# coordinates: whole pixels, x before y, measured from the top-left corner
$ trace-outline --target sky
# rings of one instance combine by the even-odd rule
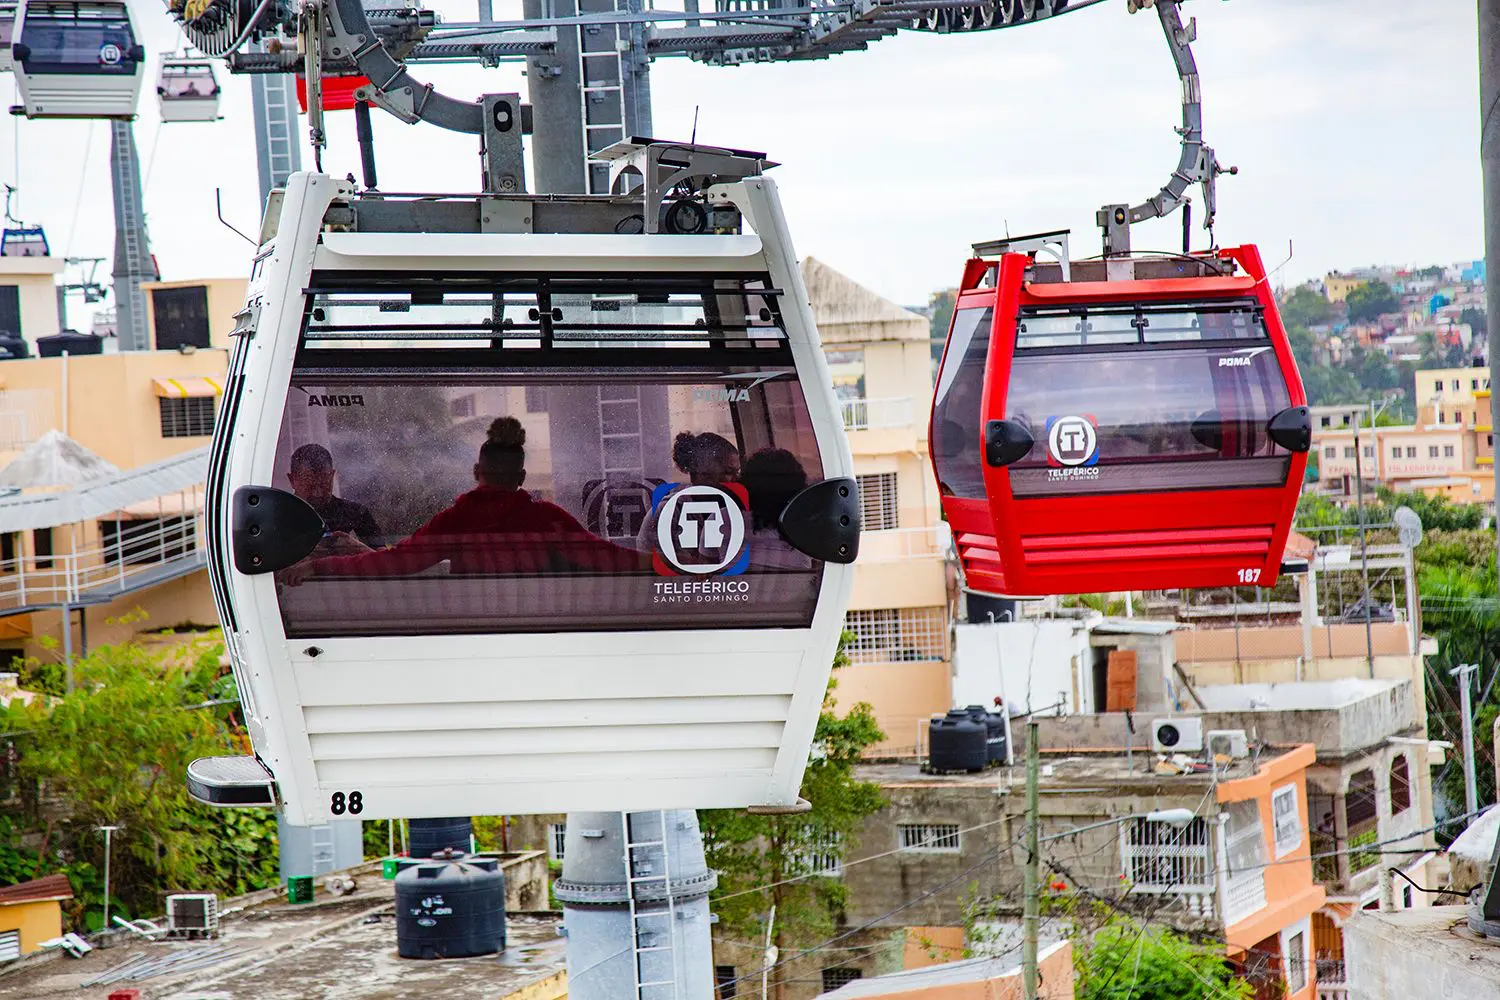
[[[1075,257],[1099,252],[1094,212],[1102,203],[1143,201],[1163,185],[1178,159],[1179,87],[1154,13],[1127,14],[1123,0],[1113,0],[1038,24],[968,35],[903,32],[865,50],[807,63],[716,68],[673,57],[653,63],[654,135],[686,140],[698,115],[698,141],[763,151],[783,165],[774,170],[798,256],[814,256],[900,304],[923,305],[934,290],[956,285],[971,242],[1069,227]],[[1278,283],[1290,285],[1342,268],[1373,264],[1446,264],[1483,254],[1475,4],[1452,0],[1192,0],[1183,11],[1199,20],[1195,54],[1203,80],[1205,139],[1240,174],[1219,179],[1219,243],[1257,242]],[[221,191],[225,219],[252,233],[260,216],[249,81],[225,74],[222,122],[160,124],[154,91],[155,59],[184,45],[158,0],[129,0],[153,61],[135,125],[153,250],[165,280],[245,274],[252,248],[215,218],[215,191]],[[107,123],[17,120],[0,128],[0,178],[20,187],[19,217],[46,226],[55,254],[109,258],[113,243]],[[381,186],[390,191],[474,191],[480,170],[474,138],[404,123],[375,111],[375,140]],[[416,65],[412,75],[457,98],[525,89],[521,64],[492,68]],[[359,171],[352,112],[330,114],[325,169],[337,175]],[[1180,218],[1134,227],[1135,249],[1180,248]],[[433,2],[447,22],[473,20],[473,0]],[[496,17],[519,17],[520,0],[496,0]]]

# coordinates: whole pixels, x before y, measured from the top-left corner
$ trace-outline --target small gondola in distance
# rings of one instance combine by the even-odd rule
[[[1015,253],[967,262],[939,375],[930,434],[935,475],[970,588],[1012,596],[1275,584],[1306,467],[1311,431],[1304,390],[1258,250],[1248,245],[1203,254],[1074,262],[1066,282],[1060,266]]]

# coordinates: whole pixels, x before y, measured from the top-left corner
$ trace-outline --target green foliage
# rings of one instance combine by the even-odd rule
[[[1256,994],[1251,984],[1233,973],[1224,960],[1222,946],[1198,945],[1185,936],[1165,929],[1140,929],[1123,921],[1100,930],[1090,941],[1075,943],[1076,996],[1081,1000],[1248,1000]]]
[[[125,913],[160,913],[163,893],[206,889],[229,894],[274,884],[277,873],[275,819],[270,810],[214,810],[189,800],[182,775],[194,757],[235,751],[242,740],[232,725],[231,706],[204,705],[225,695],[220,643],[211,635],[180,646],[149,646],[136,643],[100,647],[73,662],[74,691],[25,706],[15,701],[0,717],[17,753],[11,790],[23,808],[0,833],[0,865],[16,871],[29,867],[33,876],[61,871],[69,875],[77,899],[71,916],[79,923],[97,919],[103,895],[104,839],[97,826],[116,825],[111,856],[112,908]],[[37,845],[34,863],[18,845],[22,834]]]
[[[859,780],[853,770],[866,749],[885,738],[868,703],[857,703],[842,716],[836,714],[831,681],[814,737],[813,752],[799,791],[813,805],[809,813],[790,815],[753,815],[741,810],[700,811],[708,864],[720,874],[713,907],[726,934],[745,940],[761,940],[770,907],[776,907],[773,941],[781,949],[826,938],[834,928],[848,893],[843,879],[810,876],[821,862],[834,858],[842,862],[850,840],[865,818],[886,805],[877,784]],[[848,661],[842,649],[850,637],[846,632],[835,666]]]
[[[956,289],[949,289],[932,293],[929,305],[930,310],[929,317],[932,356],[935,361],[940,360],[949,330],[956,301]]]
[[[1327,324],[1333,317],[1333,307],[1323,295],[1305,284],[1294,289],[1280,304],[1280,313],[1284,324],[1288,326],[1306,327]]]
[[[1390,285],[1383,281],[1377,280],[1361,284],[1350,291],[1346,300],[1351,322],[1360,322],[1376,319],[1382,314],[1394,312],[1399,308],[1399,300]]]

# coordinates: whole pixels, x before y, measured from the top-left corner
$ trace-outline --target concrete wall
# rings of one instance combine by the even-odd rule
[[[41,942],[60,936],[62,932],[60,901],[50,900],[0,905],[0,932],[20,930],[20,951],[23,956],[37,950]]]
[[[1090,659],[1089,635],[1084,624],[1072,621],[1036,619],[1014,623],[955,625],[954,633],[953,699],[955,704],[992,704],[994,696],[1002,695],[1008,705],[1027,710],[1043,710],[1062,699],[1068,712],[1088,711],[1093,705],[1089,686],[1081,684],[1078,676]]]
[[[1465,910],[1460,907],[1433,907],[1390,913],[1359,911],[1344,926],[1345,961],[1349,984],[1349,1000],[1413,1000],[1417,998],[1441,998],[1445,1000],[1491,1000],[1500,995],[1500,944],[1476,940],[1461,928]]]
[[[129,469],[208,444],[208,436],[163,438],[158,399],[153,390],[152,379],[208,377],[223,382],[228,353],[213,348],[185,355],[175,351],[112,354],[59,358],[37,358],[5,362],[0,369],[7,390],[40,389],[52,392],[52,429],[64,430],[63,405],[67,399],[66,433],[85,447],[122,469]],[[63,387],[65,370],[68,378],[66,392]]]

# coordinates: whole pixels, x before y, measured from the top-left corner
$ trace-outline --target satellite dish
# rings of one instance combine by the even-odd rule
[[[1423,536],[1423,526],[1419,515],[1406,506],[1396,507],[1393,515],[1393,519],[1398,528],[1399,540],[1401,545],[1408,550],[1413,549],[1420,544]]]

